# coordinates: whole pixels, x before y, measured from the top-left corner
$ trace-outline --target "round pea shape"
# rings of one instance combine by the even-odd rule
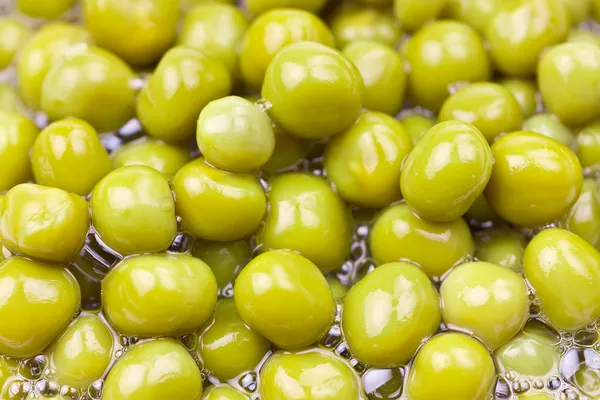
[[[80,306],[80,293],[79,286],[76,280],[66,269],[48,265],[20,257],[14,256],[0,263],[0,287],[4,289],[3,300],[0,304],[0,318],[3,322],[0,327],[0,353],[7,356],[23,358],[32,357],[43,351],[60,333],[74,317]]]
[[[22,21],[9,17],[0,18],[0,71],[10,65],[18,52],[31,35],[31,31]]]
[[[293,349],[307,346],[317,341],[326,331],[333,318],[335,310],[335,303],[325,277],[313,263],[299,254],[286,250],[276,250],[263,253],[249,262],[236,279],[234,290],[235,303],[240,316],[248,325],[277,346],[284,349]]]
[[[378,112],[367,111],[360,116],[352,127],[343,133],[332,138],[327,145],[324,158],[324,165],[328,178],[335,186],[341,197],[346,201],[366,207],[384,207],[401,198],[399,182],[402,162],[412,149],[412,140],[404,130],[401,123],[388,115]]]
[[[597,121],[583,128],[577,135],[576,142],[577,140],[577,154],[583,168],[595,166],[600,163],[600,121]]]
[[[102,399],[107,400],[125,400],[135,398],[150,400],[158,400],[169,398],[184,400],[198,400],[202,394],[202,379],[200,371],[194,360],[185,349],[175,339],[159,339],[138,344],[129,349],[117,362],[108,375],[102,391]]]
[[[453,19],[459,20],[468,24],[479,31],[483,31],[487,23],[504,2],[506,0],[449,0],[444,14]]]
[[[432,338],[419,350],[415,358],[407,380],[406,393],[411,400],[461,400],[465,399],[482,400],[489,398],[496,375],[494,364],[491,356],[483,345],[471,337],[458,333],[443,333]]]
[[[247,396],[229,385],[223,384],[218,384],[210,387],[204,394],[201,400],[248,400]]]
[[[214,312],[214,318],[210,327],[203,332],[198,341],[198,353],[206,369],[214,376],[223,381],[234,378],[244,372],[252,370],[258,365],[270,348],[270,343],[256,331],[245,325],[238,313],[233,299],[224,299],[219,302]]]
[[[434,221],[452,221],[465,214],[479,195],[483,192],[492,172],[492,152],[485,138],[478,129],[471,125],[460,121],[447,121],[436,125],[426,133],[408,156],[402,167],[400,182],[401,191],[407,203],[420,217]]]
[[[397,20],[388,12],[384,9],[363,6],[352,3],[343,3],[333,12],[330,22],[330,26],[335,39],[336,44],[339,49],[343,49],[352,42],[364,40],[373,41],[393,47],[399,42],[402,35],[401,29]]]
[[[446,6],[448,0],[431,0],[427,2],[424,2],[420,0],[394,0],[394,14],[399,21],[402,28],[407,31],[414,32],[420,29],[428,21],[436,19],[442,12]]]
[[[264,224],[258,233],[257,241],[261,244],[263,250],[284,249],[290,249],[299,252],[318,266],[325,273],[339,268],[345,261],[350,251],[351,233],[350,216],[343,202],[331,188],[325,180],[310,174],[293,172],[276,176],[269,181],[270,187],[268,192],[269,210]]]
[[[315,139],[332,136],[350,127],[360,114],[363,95],[363,81],[358,70],[353,64],[337,51],[318,43],[302,42],[291,44],[279,51],[273,58],[266,71],[261,95],[270,102],[269,115],[287,132],[302,138]],[[289,76],[295,77],[292,83]]]
[[[257,230],[265,214],[267,205],[265,195],[259,182],[255,176],[247,174],[235,174],[219,170],[205,163],[204,159],[200,158],[189,163],[180,169],[173,180],[173,189],[177,200],[176,205],[177,214],[182,218],[183,229],[196,238],[218,241],[227,241],[236,240],[249,236]]]
[[[36,182],[40,184],[60,188],[84,196],[88,195],[94,187],[111,169],[110,159],[100,140],[96,131],[90,124],[82,120],[74,118],[70,118],[55,122],[43,129],[36,139],[31,154],[31,162]]]
[[[209,267],[202,261],[189,255],[175,254],[154,254],[137,256],[125,259],[102,280],[102,303],[108,318],[117,331],[123,334],[142,337],[163,336],[175,336],[196,331],[210,317],[217,300],[217,286],[215,277]]]
[[[86,389],[96,380],[102,377],[111,362],[114,340],[111,332],[97,315],[81,315],[57,340],[49,349],[49,356],[50,364],[55,371],[58,382],[80,389]]]
[[[530,117],[524,121],[522,129],[527,131],[540,133],[561,143],[570,148],[574,148],[575,138],[570,129],[565,125],[555,116],[551,114],[537,114]]]
[[[534,114],[537,109],[537,87],[535,82],[530,80],[513,78],[515,79],[505,79],[500,82],[501,85],[510,91],[520,105],[523,117],[527,118]]]
[[[21,184],[12,188],[6,195],[0,220],[0,229],[5,247],[15,253],[49,262],[66,263],[73,261],[83,246],[90,226],[88,203],[81,197],[63,190],[34,184]]]
[[[228,284],[232,283],[235,277],[251,258],[251,249],[246,239],[228,242],[196,241],[192,249],[193,256],[198,258],[205,262],[211,269],[216,279],[219,290],[223,290]]]
[[[441,313],[438,293],[425,273],[418,267],[412,264],[397,262],[380,265],[372,272],[353,286],[345,297],[342,322],[343,330],[351,350],[358,359],[371,366],[385,368],[403,365],[409,361],[423,340],[437,331],[441,320]]]
[[[39,130],[33,122],[21,114],[14,112],[6,112],[0,111],[0,164],[2,167],[2,172],[0,175],[0,191],[5,191],[20,183],[26,182],[32,178],[32,171],[29,156],[30,150],[39,132]]]
[[[531,132],[517,131],[501,137],[492,146],[494,161],[491,177],[484,191],[485,196],[492,208],[505,220],[514,224],[526,226],[535,226],[550,223],[565,214],[578,198],[582,181],[582,170],[576,155],[568,148],[562,144],[541,134]]]
[[[542,310],[552,324],[561,329],[572,331],[582,328],[600,316],[600,293],[597,289],[600,284],[600,253],[590,244],[585,240],[570,232],[559,228],[551,228],[541,232],[533,238],[526,248],[524,256],[524,274],[535,290]]]
[[[157,171],[148,167],[134,165],[120,168],[111,172],[102,179],[93,190],[90,203],[93,223],[97,232],[105,243],[114,250],[124,255],[133,254],[158,252],[167,249],[177,233],[177,223],[175,213],[175,203],[167,180]]]
[[[505,227],[503,228],[490,228],[479,231],[475,234],[475,245],[476,247],[475,256],[478,260],[499,265],[517,273],[521,273],[523,268],[522,260],[526,244],[525,239],[521,233],[509,228]]]
[[[584,178],[582,186],[581,193],[577,201],[574,205],[560,221],[560,226],[586,240],[597,249],[600,249],[600,185],[592,178]]]
[[[34,18],[54,19],[60,17],[75,5],[75,0],[16,0],[16,7],[18,11]]]

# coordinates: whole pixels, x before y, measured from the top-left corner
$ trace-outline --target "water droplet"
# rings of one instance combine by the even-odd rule
[[[362,378],[364,390],[367,394],[369,400],[382,399],[389,400],[400,399],[402,394],[403,375],[400,369],[370,369],[364,374]]]
[[[560,397],[561,400],[579,400],[580,398],[579,394],[574,390],[571,388],[566,388],[561,392]]]
[[[257,388],[257,381],[258,381],[256,372],[252,371],[251,372],[244,374],[241,378],[239,382],[240,386],[247,391],[251,393],[255,392]]]
[[[512,386],[515,393],[521,394],[526,392],[530,389],[530,385],[527,381],[523,380],[519,380],[521,381],[513,382]]]
[[[512,393],[510,385],[507,380],[502,377],[499,377],[496,382],[496,385],[494,391],[495,396],[495,400],[504,399],[509,399],[512,397]]]
[[[60,387],[57,383],[48,381],[46,380],[42,380],[38,382],[37,382],[35,386],[36,391],[46,397],[53,397],[58,395],[60,391]]]
[[[189,350],[192,351],[196,348],[198,340],[197,335],[193,333],[191,334],[185,335],[180,337],[179,339],[184,346]]]
[[[340,344],[336,347],[335,352],[336,354],[344,358],[349,359],[351,356],[349,348],[345,342]]]
[[[88,389],[88,392],[91,397],[96,400],[100,399],[104,382],[102,380],[98,380],[94,382],[93,382]]]
[[[333,325],[325,335],[321,339],[320,344],[324,347],[328,349],[333,348],[339,344],[342,338],[342,334],[341,329],[339,325]]]
[[[30,393],[32,391],[32,387],[30,383],[25,381],[19,380],[14,380],[10,385],[7,391],[8,397],[11,400],[24,400]]]
[[[547,384],[547,388],[551,390],[552,391],[558,390],[562,386],[562,382],[560,378],[556,376],[552,377],[551,377]]]
[[[366,369],[365,365],[358,360],[353,358],[353,359],[350,360],[350,364],[356,372],[360,375],[366,370]]]
[[[189,251],[191,247],[192,240],[187,234],[183,233],[178,233],[169,247],[168,251],[172,253],[185,253]]]
[[[574,343],[580,346],[589,347],[594,345],[598,340],[598,332],[594,331],[587,330],[583,330],[576,333],[574,337]]]
[[[41,378],[45,367],[47,363],[46,357],[42,355],[41,355],[25,360],[21,363],[19,370],[20,375],[27,379],[36,380]]]

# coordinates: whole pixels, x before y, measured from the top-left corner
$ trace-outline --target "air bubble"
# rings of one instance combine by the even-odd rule
[[[23,361],[19,369],[20,375],[25,378],[31,380],[37,380],[41,378],[47,363],[46,357],[42,355],[37,356]]]
[[[180,337],[179,339],[182,344],[190,351],[192,351],[196,348],[198,340],[197,334],[193,333],[191,334],[185,335]]]
[[[402,395],[403,383],[403,375],[401,370],[397,369],[370,369],[363,375],[362,380],[364,389],[367,394],[369,400],[381,399],[390,400],[400,399]]]
[[[342,339],[342,334],[341,329],[339,325],[333,325],[326,334],[322,337],[320,342],[321,346],[327,349],[331,349],[338,345]]]
[[[512,386],[515,393],[520,394],[527,392],[530,388],[530,383],[524,380],[519,380],[521,381],[514,382]]]
[[[499,377],[496,382],[495,388],[494,389],[494,393],[495,399],[510,399],[512,396],[511,386],[510,385],[505,378],[501,377]]]
[[[354,359],[351,359],[349,363],[358,374],[361,375],[366,369],[365,365],[363,364],[358,360],[353,358]]]
[[[168,249],[169,252],[174,253],[184,253],[188,252],[191,248],[192,240],[187,234],[183,233],[178,233],[174,239]]]
[[[575,344],[584,347],[590,347],[594,345],[598,340],[598,332],[586,330],[583,330],[576,333],[573,339]]]
[[[60,394],[63,396],[68,398],[72,400],[79,400],[81,396],[80,392],[76,389],[75,388],[64,385],[61,389]]]
[[[562,382],[560,378],[555,376],[555,377],[550,378],[550,379],[547,384],[547,388],[551,390],[551,391],[555,391],[561,388],[562,384]]]
[[[44,380],[40,380],[42,381],[37,382],[35,386],[35,390],[42,395],[46,397],[53,397],[57,396],[60,392],[60,387],[57,383]]]
[[[7,391],[8,393],[8,399],[13,400],[25,400],[32,390],[32,387],[30,383],[25,381],[17,380],[11,383]]]
[[[101,399],[102,390],[104,382],[101,380],[97,380],[91,384],[88,390],[88,394],[90,395],[92,399],[97,400]]]
[[[580,398],[579,394],[576,391],[571,388],[567,388],[561,392],[560,397],[561,400],[579,400]]]
[[[255,392],[257,388],[257,384],[258,380],[256,372],[252,371],[252,372],[247,373],[242,376],[239,381],[239,385],[245,390],[251,393]]]
[[[351,354],[348,346],[345,342],[338,345],[335,350],[335,353],[341,357],[348,359],[351,357]]]

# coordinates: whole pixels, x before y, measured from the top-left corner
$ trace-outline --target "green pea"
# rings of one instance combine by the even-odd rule
[[[9,190],[6,195],[0,220],[0,229],[5,247],[11,251],[48,262],[65,263],[73,261],[83,246],[90,226],[88,203],[77,195],[58,189],[28,183],[18,185]]]
[[[111,154],[113,168],[115,169],[131,165],[139,165],[149,167],[154,169],[161,173],[166,179],[171,180],[180,168],[190,161],[190,154],[185,148],[155,140],[147,138],[140,140],[128,143],[124,145]]]
[[[570,129],[565,125],[555,116],[551,114],[536,114],[525,120],[523,124],[523,130],[527,131],[540,133],[561,143],[570,148],[574,148],[575,138]]]
[[[333,297],[336,303],[341,303],[345,297],[348,292],[348,287],[341,283],[339,279],[334,276],[328,276],[326,279],[328,283]]]
[[[428,21],[436,19],[442,12],[446,6],[448,0],[432,0],[425,2],[418,0],[394,0],[394,14],[399,21],[402,28],[407,31],[414,32],[420,29]]]
[[[543,231],[534,237],[527,247],[524,254],[524,274],[534,288],[539,299],[542,311],[553,325],[559,328],[567,330],[576,330],[582,328],[600,316],[600,292],[596,289],[600,283],[600,253],[584,239],[568,231],[557,228],[551,228]]]
[[[483,31],[488,22],[506,0],[449,0],[445,11],[448,17],[464,22],[468,24],[479,31]]]
[[[223,381],[234,378],[244,372],[254,369],[270,349],[270,343],[256,331],[245,325],[238,313],[233,299],[224,299],[218,303],[214,312],[214,318],[210,327],[203,332],[198,341],[198,353],[203,362],[205,368],[214,376]]]
[[[48,265],[38,262],[15,256],[0,263],[0,287],[4,288],[3,300],[0,306],[0,318],[3,322],[0,326],[0,352],[4,355],[14,357],[31,357],[40,353],[52,342],[74,317],[80,306],[80,291],[76,280],[66,269]]]
[[[523,122],[523,116],[520,105],[509,90],[498,84],[486,82],[470,84],[453,94],[444,102],[437,121],[459,120],[471,124],[481,132],[490,143],[501,133],[511,132],[520,129]]]
[[[17,58],[17,74],[20,95],[26,105],[36,110],[41,108],[41,91],[44,80],[52,66],[62,60],[66,54],[73,52],[72,48],[77,44],[91,42],[88,31],[81,26],[60,22],[43,25],[24,45]]]
[[[492,224],[492,223],[501,221],[501,219],[497,214],[491,207],[483,194],[478,196],[465,215],[466,218],[472,223],[479,226],[486,226]]]
[[[16,0],[16,7],[20,12],[35,18],[54,19],[61,16],[75,5],[75,0]]]
[[[581,190],[582,174],[581,167],[575,154],[568,148],[562,144],[541,134],[531,132],[517,131],[499,138],[492,146],[494,161],[492,175],[484,193],[490,205],[503,219],[514,224],[526,226],[537,226],[550,223],[564,215],[577,199]]]
[[[597,398],[600,394],[600,372],[598,367],[590,362],[584,362],[580,364],[574,374],[570,379],[575,387],[581,390],[583,393],[591,398]],[[592,357],[598,354],[594,352]]]
[[[473,256],[474,248],[473,239],[467,223],[460,218],[450,222],[434,223],[417,217],[407,204],[397,204],[386,209],[376,219],[369,238],[369,244],[372,255],[378,264],[383,264],[395,261],[411,261],[419,265],[428,276],[439,278],[452,267],[461,263]]]
[[[593,18],[597,21],[600,21],[600,0],[593,0],[592,10],[593,16],[592,14]]]
[[[488,348],[493,350],[499,347],[518,333],[525,324],[529,316],[529,300],[525,280],[517,273],[498,265],[485,262],[470,262],[461,265],[452,270],[443,281],[440,292],[442,301],[442,318],[447,325],[465,329],[479,337]]]
[[[402,34],[398,21],[389,13],[381,9],[362,6],[350,3],[344,3],[332,14],[330,25],[338,48],[343,49],[349,44],[355,41],[366,40],[378,42],[393,47],[399,42]]]
[[[263,253],[249,262],[236,279],[234,291],[235,304],[241,318],[252,328],[277,346],[284,349],[293,349],[307,346],[317,341],[328,329],[335,313],[335,303],[325,277],[311,261],[300,255],[287,250],[275,250]]]
[[[76,388],[85,389],[91,385],[94,381],[102,377],[111,362],[114,342],[112,334],[100,318],[94,315],[85,315],[79,317],[56,341],[49,350],[50,363],[56,372],[56,376],[59,382]]]
[[[0,175],[0,191],[7,190],[20,183],[26,182],[32,178],[32,171],[29,159],[29,153],[39,131],[35,124],[30,120],[24,116],[15,112],[0,112],[0,165],[2,165],[2,172]]]
[[[141,66],[151,64],[159,59],[175,40],[177,23],[179,19],[179,0],[126,1],[116,0],[83,0],[83,7],[85,23],[95,42],[100,46],[114,53],[131,65]]]
[[[0,70],[9,66],[17,53],[26,42],[32,34],[31,29],[22,22],[14,18],[9,17],[0,18]]]
[[[326,0],[247,0],[245,4],[248,10],[253,16],[257,16],[275,9],[282,9],[284,8],[304,10],[316,15],[323,7],[326,3]]]
[[[228,385],[221,384],[216,386],[211,386],[204,394],[201,400],[248,400],[248,397],[232,387]]]
[[[471,337],[457,333],[443,333],[432,338],[418,351],[409,373],[406,389],[408,397],[412,400],[435,400],[439,399],[452,400],[460,400],[464,399],[481,400],[488,399],[496,376],[494,364],[492,358],[483,345]]]
[[[334,47],[334,38],[326,24],[315,15],[303,10],[293,9],[281,9],[277,9],[268,11],[261,15],[252,22],[245,34],[241,45],[240,56],[240,67],[243,79],[251,87],[259,89],[263,82],[268,65],[279,50],[290,44],[305,41],[320,43],[328,47]]]
[[[210,316],[217,300],[217,287],[215,278],[210,269],[203,261],[188,255],[176,254],[153,254],[126,258],[102,280],[102,303],[108,318],[117,331],[127,335],[149,337],[162,335],[173,336],[192,332],[198,329]]]
[[[189,163],[180,169],[173,180],[173,190],[177,199],[176,206],[177,213],[182,219],[183,229],[196,238],[218,241],[227,241],[238,240],[248,236],[255,232],[259,226],[266,211],[267,204],[265,195],[259,182],[255,176],[247,174],[235,174],[219,170],[206,164],[204,159],[200,158]]]
[[[476,82],[489,80],[491,70],[483,42],[475,30],[466,24],[452,21],[438,21],[430,24],[421,29],[406,43],[406,58],[411,66],[408,75],[408,81],[411,97],[415,105],[436,111],[440,108],[445,100],[450,95],[449,86],[458,82]]]
[[[519,396],[519,399],[534,400],[552,400],[554,399],[551,395],[543,393],[534,393],[536,394],[532,394]]]
[[[291,44],[279,51],[273,58],[267,69],[261,95],[270,102],[269,115],[287,132],[302,138],[314,139],[332,136],[350,127],[360,113],[363,95],[363,83],[358,69],[340,53],[319,43],[302,42]],[[291,82],[289,76],[295,77]]]
[[[523,254],[525,249],[526,243],[525,239],[521,233],[515,230],[508,228],[489,228],[480,231],[475,234],[475,257],[480,260],[507,268],[514,272],[521,273],[523,268]]]
[[[594,179],[586,178],[583,182],[580,196],[575,204],[563,217],[560,222],[560,226],[586,240],[597,249],[600,249],[600,186]]]
[[[435,124],[435,120],[432,118],[417,114],[411,114],[401,118],[402,125],[407,133],[408,133],[412,140],[413,146],[415,146],[421,139]]]
[[[221,290],[230,283],[232,283],[235,277],[250,259],[251,254],[249,244],[244,240],[237,240],[239,241],[224,242],[198,241],[193,245],[192,254],[206,263],[211,269],[216,279],[218,287]]]
[[[594,45],[600,48],[600,35],[594,32],[586,31],[578,29],[572,29],[567,39],[568,42],[586,42]]]
[[[264,111],[249,101],[237,96],[230,96],[210,102],[203,110],[198,118],[196,136],[198,146],[202,154],[208,162],[220,169],[235,172],[249,172],[258,168],[265,164],[273,154],[275,143],[275,137],[270,119]]]
[[[402,167],[400,182],[401,191],[407,203],[420,217],[434,221],[452,221],[464,215],[476,199],[483,192],[492,172],[492,153],[486,139],[479,130],[470,124],[458,121],[447,121],[436,125],[426,133],[408,156]]]
[[[359,384],[355,374],[349,366],[342,361],[327,353],[316,351],[301,353],[277,353],[270,357],[260,371],[260,394],[262,399],[267,400],[289,399],[302,400],[330,400],[359,398]]]
[[[520,105],[523,117],[527,118],[535,113],[537,109],[537,100],[536,96],[537,92],[537,88],[535,82],[529,80],[517,79],[506,79],[500,82],[500,84],[510,91]]]
[[[167,398],[182,399],[199,399],[202,394],[202,379],[200,371],[194,360],[184,348],[175,339],[158,339],[136,345],[129,349],[117,362],[108,375],[102,393],[102,398],[106,400],[123,400],[135,398],[150,400],[159,400]]]
[[[505,1],[491,18],[485,28],[485,36],[489,44],[491,57],[497,69],[505,75],[522,77],[535,74],[539,57],[545,48],[559,43],[565,40],[568,34],[571,23],[568,13],[560,2],[553,0],[521,0],[517,1]]]
[[[577,141],[578,157],[581,163],[582,167],[586,168],[589,167],[594,166],[600,163],[600,119],[584,127],[576,136]]]
[[[354,355],[363,362],[372,366],[385,368],[403,365],[409,361],[423,340],[437,331],[441,320],[441,313],[438,293],[425,273],[415,265],[399,262],[381,265],[351,288],[344,301],[342,325],[346,339]]]
[[[345,47],[343,54],[355,64],[361,74],[364,83],[363,102],[363,107],[375,111],[380,111],[395,116],[400,110],[404,101],[405,81],[404,61],[398,52],[388,46],[372,41],[356,41]]]
[[[264,224],[258,233],[257,240],[263,250],[286,249],[297,251],[314,263],[325,273],[340,268],[345,261],[350,251],[351,236],[350,215],[342,200],[335,193],[324,179],[309,174],[292,172],[279,175],[269,180],[270,188],[268,192],[269,210]]]
[[[157,252],[167,249],[177,233],[177,223],[175,213],[175,203],[167,180],[157,171],[148,167],[140,166],[127,166],[115,170],[106,175],[96,186],[93,191],[90,202],[93,223],[96,230],[104,242],[114,250],[124,255]]]
[[[239,75],[239,58],[237,49],[248,26],[248,20],[242,11],[233,5],[211,1],[199,4],[190,10],[185,16],[178,39],[178,44],[193,48],[218,59],[226,65],[233,79]]]
[[[197,118],[200,113],[209,102],[228,95],[231,89],[231,79],[228,70],[220,60],[205,55],[193,49],[179,46],[171,49],[163,56],[157,67],[146,83],[137,99],[137,114],[146,131],[151,137],[169,142],[182,142],[192,137],[195,131]]]
[[[19,112],[22,108],[21,100],[20,99],[15,88],[10,85],[6,83],[0,83],[0,113]]]
[[[549,110],[558,116],[566,125],[579,125],[588,123],[600,115],[597,105],[600,100],[600,91],[596,86],[600,78],[600,48],[592,44],[580,42],[581,43],[567,43],[554,47],[542,56],[538,69],[538,82],[543,99]]]
[[[570,20],[573,25],[577,25],[586,20],[591,16],[592,6],[592,0],[559,0],[564,6],[568,14],[569,14]]]
[[[262,171],[270,175],[293,166],[302,160],[306,158],[311,148],[311,143],[286,133],[276,124],[272,123],[275,136],[275,144],[273,152],[270,159],[261,167]]]
[[[76,193],[82,196],[88,195],[94,187],[111,169],[111,165],[109,157],[101,142],[95,129],[85,121],[74,118],[68,118],[51,124],[41,131],[34,144],[31,155],[31,162],[36,182],[43,185],[55,187]]]

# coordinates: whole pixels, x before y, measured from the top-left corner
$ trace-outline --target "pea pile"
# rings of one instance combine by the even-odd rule
[[[0,400],[375,400],[600,400],[600,25],[600,0],[246,0],[240,4],[228,0],[16,0],[0,3],[0,269]]]

